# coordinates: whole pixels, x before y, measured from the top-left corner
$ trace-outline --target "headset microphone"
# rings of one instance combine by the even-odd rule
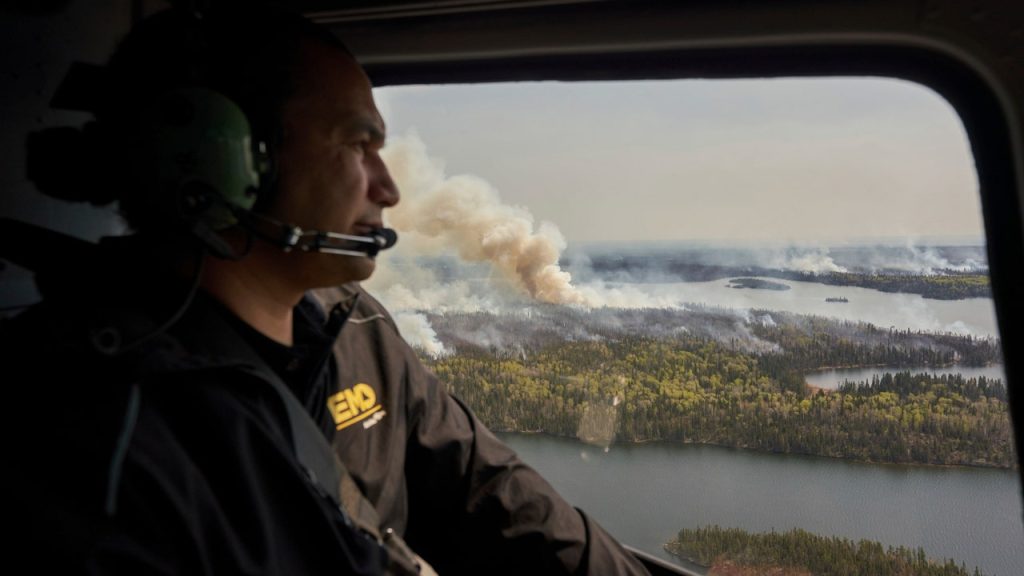
[[[315,230],[305,230],[297,226],[283,222],[262,214],[236,209],[234,211],[240,224],[252,234],[272,244],[276,245],[286,252],[294,251],[374,258],[382,250],[389,249],[397,243],[397,232],[388,228],[375,229],[364,235],[355,235]]]
[[[367,235],[350,235],[312,230],[308,231],[303,231],[295,227],[296,241],[288,247],[293,247],[306,252],[315,252],[339,255],[375,257],[382,250],[390,248],[397,243],[397,234],[394,230],[386,228],[375,229]]]

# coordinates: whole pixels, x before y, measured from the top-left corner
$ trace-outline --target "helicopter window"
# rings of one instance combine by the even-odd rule
[[[404,196],[386,218],[403,237],[366,285],[394,314],[402,332],[441,379],[574,504],[589,512],[623,542],[684,566],[717,564],[813,568],[826,559],[861,564],[880,553],[890,565],[999,574],[1024,573],[1020,503],[998,332],[992,306],[977,179],[963,126],[952,107],[932,91],[910,82],[884,78],[787,78],[766,80],[679,80],[559,83],[553,82],[387,87],[374,92],[391,133],[384,154]],[[781,549],[805,550],[801,557],[777,555]]]

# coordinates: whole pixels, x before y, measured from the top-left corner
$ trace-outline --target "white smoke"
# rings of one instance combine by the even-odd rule
[[[401,335],[412,347],[421,349],[431,356],[436,357],[444,355],[448,352],[438,339],[436,333],[425,316],[419,313],[399,312],[394,315],[394,319]]]
[[[916,244],[913,239],[907,239],[905,246],[905,251],[901,251],[896,255],[890,255],[875,264],[875,270],[895,270],[924,275],[931,275],[949,271],[968,272],[984,270],[987,264],[968,258],[961,262],[955,263],[943,256],[939,250],[933,247],[921,246]]]
[[[977,332],[969,326],[964,321],[957,320],[945,326],[942,331],[948,333],[963,335],[977,335]]]
[[[595,281],[578,286],[578,290],[589,307],[626,308],[684,308],[684,304],[680,295],[660,294],[646,292],[632,285],[616,285],[599,281]]]
[[[718,329],[711,327],[706,327],[714,338],[720,342],[727,343],[739,350],[746,352],[759,354],[768,353],[779,353],[782,349],[778,344],[761,339],[751,331],[751,325],[758,324],[764,326],[775,326],[775,321],[769,314],[758,315],[748,308],[719,308],[716,312],[724,318],[732,318],[731,326],[727,329]],[[714,307],[707,310],[716,310]]]
[[[484,180],[471,175],[447,176],[442,163],[429,157],[424,144],[415,133],[393,139],[384,153],[384,158],[403,195],[401,203],[389,212],[389,222],[398,232],[411,237],[399,245],[417,245],[421,254],[451,249],[463,260],[471,262],[489,262],[503,278],[541,302],[561,304],[585,304],[585,298],[572,286],[570,274],[560,269],[558,261],[567,244],[556,226],[545,221],[535,226],[533,216],[527,209],[503,204],[497,190]]]
[[[791,248],[781,253],[774,254],[769,260],[766,267],[812,273],[848,272],[846,268],[837,264],[829,254],[827,248]]]
[[[504,303],[488,297],[483,293],[472,291],[464,280],[450,283],[421,285],[412,283],[392,283],[374,291],[375,296],[382,301],[390,311],[429,311],[437,313],[458,312],[476,312],[492,310],[502,307]]]
[[[578,286],[572,284],[570,274],[559,266],[559,259],[567,244],[555,224],[543,222],[535,226],[533,216],[527,209],[503,203],[497,190],[485,180],[469,175],[446,176],[442,161],[429,156],[425,145],[415,133],[392,139],[383,155],[392,175],[402,193],[402,202],[387,212],[388,223],[401,233],[399,243],[378,261],[378,270],[365,285],[392,311],[468,312],[520,309],[534,301],[590,307],[639,308],[676,308],[682,305],[677,296],[651,295],[632,286],[611,284],[597,280]],[[449,253],[457,256],[452,277],[442,278],[434,271],[417,264],[422,257],[437,257]]]

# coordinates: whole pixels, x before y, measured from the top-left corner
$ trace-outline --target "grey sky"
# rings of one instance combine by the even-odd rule
[[[950,106],[930,90],[901,80],[867,79],[795,79],[557,83],[396,87],[375,90],[392,136],[416,130],[431,156],[442,159],[448,176],[470,173],[490,181],[506,203],[527,207],[537,219],[555,222],[569,242],[708,239],[831,242],[874,238],[956,236],[980,237],[983,231],[973,163],[961,123]]]

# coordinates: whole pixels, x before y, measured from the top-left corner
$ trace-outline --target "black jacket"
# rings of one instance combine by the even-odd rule
[[[29,540],[14,547],[32,573],[192,574],[379,574],[384,560],[380,545],[346,523],[345,516],[316,490],[296,461],[286,411],[279,395],[265,382],[271,377],[212,299],[199,297],[173,329],[113,358],[96,351],[96,337],[115,323],[124,344],[149,333],[181,302],[182,291],[161,294],[159,278],[135,267],[133,277],[147,277],[146,286],[112,282],[89,288],[82,275],[50,280],[47,301],[4,324],[2,334],[10,422],[16,422],[16,447],[10,471],[16,481],[12,492]],[[122,254],[91,266],[94,277],[108,279],[133,261]]]
[[[387,310],[357,285],[320,295],[325,301],[346,300],[358,293],[359,298],[335,346],[339,372],[338,389],[328,402],[337,430],[335,438],[337,453],[380,514],[383,525],[404,534],[409,545],[432,564],[441,576],[461,574],[647,574],[644,568],[591,518],[566,503],[546,481],[497,438],[423,366],[399,333]]]

